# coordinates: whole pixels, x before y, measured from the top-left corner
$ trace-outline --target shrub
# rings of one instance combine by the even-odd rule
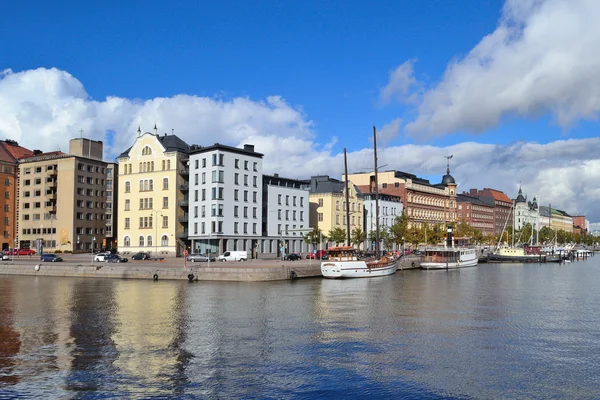
[[[62,253],[62,251],[60,250],[56,250],[55,253],[58,254]]]

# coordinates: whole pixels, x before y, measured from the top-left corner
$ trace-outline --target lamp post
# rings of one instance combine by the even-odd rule
[[[94,251],[95,239],[96,241],[95,237],[96,236],[92,237],[91,249],[92,259],[92,265],[94,261]]]
[[[157,235],[158,229],[158,214],[160,214],[162,218],[163,215],[161,211],[157,210],[152,210],[151,212],[155,213],[156,224],[155,227],[155,239],[154,237],[155,243],[155,248],[156,258],[158,261],[158,249],[157,251],[158,243],[158,239]]]
[[[15,245],[12,252],[12,264],[14,264],[14,258],[16,250],[17,243],[17,239],[15,237],[14,241]]]

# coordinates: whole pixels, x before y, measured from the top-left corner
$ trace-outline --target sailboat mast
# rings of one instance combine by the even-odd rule
[[[345,206],[346,214],[347,239],[347,244],[351,246],[350,227],[350,216],[349,212],[350,208],[349,199],[348,177],[347,156],[346,148],[344,148],[344,155],[345,177],[345,196],[346,208]]]
[[[379,204],[378,181],[377,151],[376,128],[377,127],[373,126],[374,153],[374,178],[375,184],[374,191],[375,195],[376,221],[376,240],[375,249],[378,258],[380,255],[380,238],[379,215]]]

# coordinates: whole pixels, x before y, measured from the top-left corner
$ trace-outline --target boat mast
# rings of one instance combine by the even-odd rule
[[[379,204],[378,181],[377,151],[376,128],[377,127],[373,126],[374,153],[374,177],[375,185],[374,190],[375,196],[376,218],[376,243],[375,248],[378,259],[380,256],[380,238],[379,215]]]
[[[346,212],[347,238],[347,242],[349,246],[351,245],[350,230],[350,216],[349,212],[350,208],[349,199],[348,178],[347,155],[346,148],[344,148],[344,155],[345,177],[345,198],[346,206],[345,208]]]

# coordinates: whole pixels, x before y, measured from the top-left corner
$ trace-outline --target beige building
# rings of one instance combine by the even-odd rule
[[[346,212],[345,182],[325,176],[313,176],[310,181],[310,192],[309,196],[310,208],[310,221],[311,227],[317,227],[322,231],[324,235],[329,235],[332,229],[339,228],[346,230],[347,225]],[[360,192],[353,184],[349,183],[348,187],[349,191],[350,229],[351,231],[357,228],[363,229],[364,207],[363,195]]]
[[[36,239],[42,239],[45,251],[65,251],[84,252],[99,249],[105,236],[106,178],[106,163],[102,161],[102,142],[81,138],[70,140],[70,154],[59,152],[41,153],[19,160],[18,216],[17,239],[19,248],[36,248]]]
[[[121,254],[134,254],[141,251],[148,252],[160,256],[181,256],[187,247],[188,197],[189,188],[188,181],[189,172],[188,161],[190,147],[176,135],[158,135],[156,126],[153,133],[147,132],[142,134],[140,129],[133,146],[118,156],[118,186],[117,247]]]

